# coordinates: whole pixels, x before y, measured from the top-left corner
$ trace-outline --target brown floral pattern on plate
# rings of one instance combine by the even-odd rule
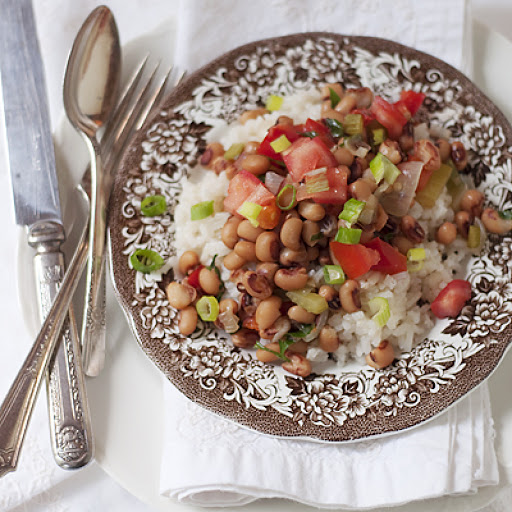
[[[487,203],[499,209],[512,208],[512,129],[502,114],[466,77],[442,61],[399,44],[375,38],[351,37],[327,33],[308,33],[256,42],[232,51],[194,73],[169,96],[163,108],[146,125],[128,149],[115,182],[111,206],[110,229],[113,276],[117,294],[144,351],[173,384],[189,398],[212,411],[248,427],[267,434],[330,441],[348,441],[397,432],[417,425],[439,414],[486,379],[496,367],[510,344],[512,303],[511,236],[489,236],[481,256],[473,258],[464,272],[474,288],[471,300],[456,319],[438,321],[429,336],[385,370],[362,369],[314,374],[305,379],[292,377],[279,368],[256,361],[249,351],[234,348],[224,334],[201,323],[194,334],[186,338],[178,332],[176,311],[169,306],[163,289],[170,276],[142,275],[129,268],[128,257],[137,248],[151,248],[166,258],[175,255],[173,209],[179,196],[182,178],[192,170],[205,146],[207,132],[221,120],[231,122],[245,109],[258,107],[269,94],[289,95],[324,82],[340,81],[347,87],[367,86],[385,98],[394,99],[403,88],[424,92],[428,97],[419,115],[445,128],[469,149],[469,170],[479,188],[485,191]],[[170,207],[165,215],[152,218],[140,216],[140,202],[146,195],[163,193]]]

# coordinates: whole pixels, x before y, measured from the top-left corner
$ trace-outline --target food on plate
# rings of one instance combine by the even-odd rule
[[[401,351],[408,351],[428,333],[437,318],[457,317],[471,297],[471,283],[454,275],[462,273],[468,257],[481,249],[487,232],[504,233],[512,229],[512,215],[485,207],[484,193],[474,188],[464,171],[469,159],[462,142],[449,140],[447,131],[429,126],[417,116],[426,97],[422,92],[402,91],[396,101],[388,101],[365,87],[345,90],[341,84],[327,84],[321,88],[285,97],[274,95],[266,101],[266,107],[245,111],[237,122],[211,129],[209,142],[196,169],[185,182],[175,214],[177,258],[174,265],[176,279],[165,288],[170,305],[179,311],[179,331],[190,336],[199,321],[209,322],[229,334],[235,347],[253,350],[256,358],[264,362],[279,361],[285,370],[303,378],[331,359],[342,365],[352,358],[362,360],[375,369],[390,365]],[[159,200],[148,200],[149,209],[159,208]]]

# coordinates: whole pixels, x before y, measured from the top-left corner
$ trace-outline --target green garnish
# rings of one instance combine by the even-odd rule
[[[284,134],[279,137],[270,143],[270,145],[272,148],[276,153],[280,153],[284,151],[291,146],[291,143],[286,136]]]
[[[166,201],[164,196],[160,195],[154,195],[152,196],[148,196],[142,200],[141,205],[141,211],[144,216],[152,217],[163,214],[166,210]]]
[[[246,201],[238,208],[237,213],[246,218],[250,221],[253,227],[258,227],[259,223],[257,219],[262,209],[262,206],[251,202]]]
[[[393,184],[398,177],[401,173],[399,169],[385,156],[380,152],[369,162],[370,169],[378,185],[383,179],[389,184]]]
[[[343,125],[343,129],[346,134],[351,135],[362,134],[364,130],[364,122],[362,114],[347,114],[344,119]]]
[[[216,320],[219,314],[219,304],[216,298],[212,296],[204,296],[196,302],[196,309],[198,314],[203,321],[210,321],[212,322]]]
[[[324,118],[324,122],[328,128],[331,134],[334,138],[340,138],[344,136],[344,134],[343,125],[338,121],[334,119],[328,118]]]
[[[372,120],[366,127],[367,137],[368,142],[374,149],[379,146],[382,142],[388,138],[387,129],[376,120]]]
[[[283,101],[283,97],[275,95],[270,95],[267,99],[266,101],[265,108],[270,111],[275,111],[280,109],[282,105]]]
[[[357,221],[366,204],[365,202],[357,200],[354,198],[350,198],[344,205],[343,211],[340,214],[338,218],[344,220],[350,224],[355,224]]]
[[[329,88],[329,92],[331,105],[331,108],[334,109],[340,101],[341,99],[339,95],[331,88]]]
[[[289,361],[289,358],[285,354],[286,350],[297,341],[297,339],[303,338],[307,336],[313,329],[313,325],[309,324],[302,324],[298,331],[292,332],[287,333],[279,342],[279,352],[270,349],[266,347],[259,342],[258,341],[255,345],[256,348],[272,353],[280,359],[285,361]]]
[[[210,216],[214,214],[214,201],[213,200],[209,201],[206,201],[196,204],[191,207],[191,220],[194,221],[201,220]]]
[[[148,249],[137,249],[130,257],[130,262],[134,270],[138,271],[145,274],[152,272],[159,269],[163,266],[164,262],[163,258],[156,252],[152,250]]]
[[[307,131],[306,132],[302,132],[298,135],[305,137],[312,138],[319,136],[319,135],[317,132],[313,131]]]
[[[323,269],[324,279],[327,284],[343,284],[345,281],[345,275],[343,270],[341,266],[337,265],[324,265]]]
[[[337,242],[345,244],[358,244],[360,240],[362,232],[362,229],[340,227],[336,235],[335,240]]]
[[[244,149],[245,145],[242,143],[233,143],[224,154],[224,158],[227,160],[234,160],[241,154]]]
[[[375,297],[368,302],[368,305],[372,314],[372,318],[379,327],[383,327],[388,321],[390,317],[390,312],[389,303],[387,299],[382,297]]]
[[[295,186],[291,184],[286,184],[281,190],[278,194],[276,198],[276,204],[281,210],[286,211],[292,209],[295,205],[297,192]],[[286,205],[281,205],[281,201],[284,195],[288,190],[292,190],[292,196],[290,202]]]
[[[310,241],[315,241],[323,239],[325,236],[322,232],[318,232],[320,233],[313,234],[310,239]]]
[[[509,210],[499,211],[498,212],[499,217],[505,220],[512,220],[512,209],[507,209]]]
[[[479,226],[477,225],[470,225],[469,228],[467,242],[467,247],[472,249],[476,248],[480,246],[481,238],[481,231]]]

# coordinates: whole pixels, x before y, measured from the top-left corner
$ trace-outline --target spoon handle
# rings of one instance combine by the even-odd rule
[[[105,316],[105,271],[106,211],[107,205],[104,175],[100,147],[95,137],[86,137],[91,157],[91,204],[89,222],[89,244],[86,277],[86,286],[82,329],[83,365],[86,375],[93,377],[98,375],[104,367],[105,353],[106,321]]]
[[[87,251],[87,229],[86,229],[55,298],[38,335],[29,353],[8,392],[0,408],[0,477],[16,468],[27,427],[34,407],[40,385],[49,365],[51,357],[60,338],[60,332],[70,306],[72,297],[84,267]]]

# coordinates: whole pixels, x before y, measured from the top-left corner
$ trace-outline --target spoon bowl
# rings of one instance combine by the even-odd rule
[[[91,165],[91,203],[89,221],[89,244],[87,264],[86,292],[82,325],[82,345],[85,373],[90,376],[97,376],[103,366],[105,347],[104,271],[104,256],[106,229],[106,211],[108,200],[107,180],[103,172],[103,166],[98,138],[98,132],[109,118],[117,101],[121,72],[121,53],[118,30],[112,13],[106,6],[100,6],[91,12],[78,33],[69,56],[64,82],[64,105],[68,118],[75,128],[84,138],[90,153]]]

